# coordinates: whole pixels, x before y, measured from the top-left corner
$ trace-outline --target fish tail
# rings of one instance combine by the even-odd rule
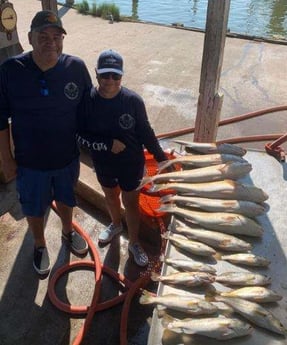
[[[149,304],[151,303],[151,299],[152,295],[149,291],[145,290],[143,290],[142,293],[141,298],[140,296],[139,303],[142,304]]]
[[[151,280],[155,281],[159,281],[160,279],[160,274],[159,274],[155,272],[151,272]]]
[[[177,207],[175,206],[177,205],[169,204],[163,204],[165,205],[161,205],[159,209],[158,210],[158,211],[167,212],[172,212],[173,208]]]
[[[166,313],[165,313],[162,318],[162,326],[165,328],[169,328],[169,324],[174,321],[173,317],[172,317]]]
[[[147,184],[152,182],[153,180],[154,179],[150,176],[148,177],[143,177],[140,184],[137,188],[136,190],[140,190],[141,188]]]
[[[161,237],[164,239],[168,240],[169,239],[169,235],[165,233],[161,234]]]
[[[170,203],[172,201],[172,197],[173,195],[171,194],[167,194],[169,195],[166,195],[160,198],[160,202],[163,203]]]
[[[158,173],[159,173],[165,169],[172,164],[169,160],[166,160],[158,163]]]

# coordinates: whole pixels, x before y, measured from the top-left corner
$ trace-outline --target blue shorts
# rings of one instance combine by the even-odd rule
[[[144,174],[144,163],[142,164],[134,164],[126,165],[125,168],[101,166],[98,163],[94,166],[98,181],[103,187],[110,188],[114,188],[119,186],[121,190],[127,192],[135,190],[139,185]]]
[[[41,171],[22,167],[18,167],[16,184],[23,213],[26,216],[37,217],[41,217],[43,216],[53,200],[61,202],[70,207],[74,207],[76,204],[74,189],[79,176],[79,159],[77,158],[65,168],[54,170]]]

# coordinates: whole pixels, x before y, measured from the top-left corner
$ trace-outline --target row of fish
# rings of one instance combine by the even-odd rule
[[[261,224],[257,222],[256,217],[264,214],[268,209],[265,202],[269,197],[261,188],[236,181],[249,173],[253,168],[243,157],[246,152],[243,148],[229,144],[192,143],[177,140],[178,144],[184,145],[186,154],[160,164],[159,174],[143,179],[140,188],[149,183],[153,192],[172,191],[169,195],[162,196],[159,211],[173,214],[176,218],[170,233],[161,235],[172,246],[200,258],[214,258],[230,262],[235,265],[266,268],[270,265],[270,260],[262,256],[256,255],[251,252],[253,246],[247,240],[236,237],[237,234],[260,239],[264,231]],[[152,280],[180,288],[189,289],[200,286],[207,291],[207,295],[191,296],[170,293],[159,297],[144,290],[140,300],[141,304],[156,304],[171,310],[182,312],[185,317],[177,318],[165,313],[162,319],[163,327],[174,332],[189,334],[198,334],[221,340],[229,339],[250,334],[253,328],[250,323],[285,336],[287,331],[278,319],[269,311],[258,303],[278,302],[283,298],[268,287],[271,283],[271,278],[267,275],[239,270],[218,273],[213,265],[193,260],[181,254],[181,258],[161,257],[162,262],[173,268],[174,272],[163,275],[152,273]],[[235,312],[248,321],[237,320],[233,315],[223,315],[217,303],[224,304],[225,308],[230,308],[228,313]],[[161,171],[169,167],[178,165],[184,169],[165,173]],[[230,290],[217,291],[213,283],[221,284]],[[231,252],[220,254],[216,250]],[[185,221],[180,221],[179,217]]]

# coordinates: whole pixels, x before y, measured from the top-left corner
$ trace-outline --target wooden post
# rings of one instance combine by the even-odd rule
[[[203,56],[201,70],[201,74],[197,112],[195,123],[194,142],[215,142],[216,140],[218,125],[220,118],[221,109],[223,100],[223,95],[219,94],[218,90],[223,58],[228,19],[230,4],[230,0],[209,0],[207,14]]]
[[[56,13],[57,15],[58,13],[57,4],[57,0],[41,0],[42,5],[42,9],[45,10],[50,10]]]

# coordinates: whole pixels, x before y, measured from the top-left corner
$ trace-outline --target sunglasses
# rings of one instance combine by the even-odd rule
[[[102,79],[109,79],[110,77],[114,80],[117,81],[121,79],[122,77],[122,75],[116,73],[110,72],[106,72],[108,73],[102,73],[97,75]]]

